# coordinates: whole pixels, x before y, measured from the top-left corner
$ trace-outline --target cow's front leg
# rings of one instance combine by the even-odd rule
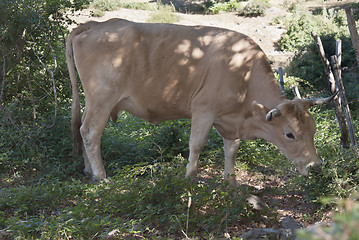
[[[234,174],[234,164],[236,156],[236,154],[238,151],[240,143],[240,139],[230,140],[223,138],[224,144],[225,163],[224,176],[225,179],[228,180],[231,185],[236,185],[236,178]]]
[[[191,128],[191,132],[189,146],[190,150],[189,159],[189,163],[187,164],[186,175],[184,176],[188,177],[191,176],[195,176],[197,172],[197,168],[198,160],[200,154],[207,140],[210,129],[213,123],[214,122],[210,118],[205,116],[201,116],[197,115],[199,116],[194,116],[192,117]]]

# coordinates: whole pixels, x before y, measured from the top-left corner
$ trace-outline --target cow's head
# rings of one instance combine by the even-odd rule
[[[320,165],[321,161],[317,155],[316,149],[314,145],[314,136],[316,128],[314,119],[308,111],[310,106],[320,104],[324,104],[332,100],[335,95],[322,99],[307,99],[307,100],[295,98],[294,100],[289,100],[279,105],[273,109],[268,109],[261,104],[254,101],[252,105],[254,115],[261,125],[262,138],[275,144],[287,158],[295,164],[299,173],[306,176],[308,172],[307,168]]]

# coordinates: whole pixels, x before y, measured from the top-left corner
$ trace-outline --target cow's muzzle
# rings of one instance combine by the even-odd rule
[[[306,165],[301,165],[297,166],[297,169],[300,174],[304,176],[308,176],[309,172],[309,171],[313,173],[320,173],[322,169],[322,161],[318,162],[313,162]]]

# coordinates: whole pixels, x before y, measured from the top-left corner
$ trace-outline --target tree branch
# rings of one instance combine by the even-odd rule
[[[52,55],[54,60],[54,69],[52,70],[49,69],[39,56],[38,51],[33,48],[33,51],[35,55],[40,63],[46,70],[50,75],[52,83],[53,93],[54,97],[55,109],[54,114],[54,118],[51,124],[48,126],[46,127],[50,128],[54,126],[56,122],[58,105],[57,100],[56,84],[55,83],[54,74],[57,69],[57,62],[55,54],[52,46],[46,34],[44,33],[49,46],[51,50]],[[35,42],[32,36],[31,37],[33,40]]]

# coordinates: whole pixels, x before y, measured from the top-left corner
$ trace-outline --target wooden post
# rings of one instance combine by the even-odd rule
[[[346,8],[345,9],[345,10],[347,18],[348,26],[350,33],[352,42],[356,57],[357,64],[359,65],[359,36],[357,30],[355,21],[354,16],[353,9],[350,7]]]
[[[299,90],[298,86],[297,85],[293,85],[292,88],[296,97],[300,99],[302,98],[300,93]]]
[[[345,92],[344,86],[342,80],[340,73],[339,75],[340,63],[338,62],[337,55],[336,57],[335,55],[331,57],[331,61],[334,72],[335,81],[336,81],[338,89],[339,89],[339,95],[342,101],[344,112],[345,117],[348,125],[349,135],[352,146],[356,146],[356,142],[355,135],[354,127],[351,116],[350,111]]]
[[[325,53],[320,37],[313,31],[311,34],[315,42],[318,49],[319,54],[324,65],[324,67],[325,73],[329,82],[329,88],[332,94],[334,94],[337,90],[337,88],[334,76],[331,69],[330,64],[328,60],[325,55]],[[337,94],[334,98],[334,106],[335,114],[337,119],[341,134],[340,140],[343,147],[344,148],[349,148],[350,144],[349,145],[349,140],[348,131],[345,119],[342,111],[340,99]]]
[[[284,86],[283,70],[283,69],[280,65],[278,68],[278,72],[280,81],[280,87],[283,92],[285,91]]]

